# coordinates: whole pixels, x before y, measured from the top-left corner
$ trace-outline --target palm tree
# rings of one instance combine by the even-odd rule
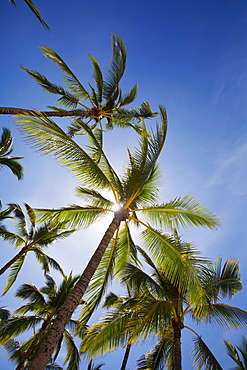
[[[86,90],[72,71],[59,55],[51,47],[41,47],[40,50],[44,56],[54,62],[63,71],[66,89],[51,82],[44,76],[38,72],[22,67],[46,92],[60,96],[56,103],[57,107],[47,107],[51,110],[42,112],[26,109],[0,107],[0,114],[23,114],[27,116],[27,120],[39,117],[49,117],[53,116],[60,117],[72,117],[72,122],[69,128],[69,133],[73,135],[78,132],[84,130],[82,122],[91,125],[91,129],[101,124],[101,120],[106,119],[105,129],[112,129],[114,125],[121,127],[132,127],[139,132],[141,131],[140,119],[154,116],[147,101],[143,103],[137,108],[127,109],[126,106],[133,102],[137,95],[138,85],[136,84],[128,93],[124,94],[119,85],[125,71],[126,65],[127,50],[122,39],[113,33],[111,38],[112,50],[112,56],[108,73],[104,79],[99,63],[92,55],[89,55],[93,66],[93,79],[95,84],[94,88],[89,82],[89,91]]]
[[[108,302],[113,303],[113,309],[109,312],[98,322],[89,327],[82,345],[82,352],[94,356],[102,355],[120,345],[130,345],[140,339],[144,340],[151,335],[159,338],[155,347],[138,362],[137,370],[146,369],[153,370],[162,369],[165,364],[168,369],[178,370],[182,369],[181,358],[181,333],[184,328],[188,329],[196,335],[195,346],[193,353],[198,370],[204,368],[208,370],[223,370],[199,335],[189,326],[185,325],[185,318],[189,316],[195,322],[215,323],[228,328],[238,328],[247,325],[247,312],[237,308],[218,302],[224,297],[230,298],[242,289],[238,263],[234,260],[227,260],[223,266],[220,258],[213,264],[199,256],[196,250],[188,243],[181,242],[177,237],[166,236],[170,241],[184,260],[185,270],[179,266],[175,280],[170,278],[168,260],[165,245],[156,246],[156,250],[151,246],[145,245],[151,251],[151,256],[138,246],[138,249],[149,269],[147,273],[136,265],[128,264],[122,273],[121,279],[130,288],[131,296],[118,298],[111,294],[108,298]],[[184,286],[180,284],[180,279],[184,281]],[[151,242],[149,237],[147,241],[144,231],[146,242]]]
[[[27,302],[20,307],[12,314],[3,312],[2,318],[0,325],[0,343],[9,355],[9,360],[17,365],[16,370],[27,368],[35,350],[40,344],[46,332],[53,322],[63,303],[79,277],[70,275],[68,277],[64,276],[61,284],[57,286],[52,276],[46,275],[46,285],[39,289],[34,285],[30,283],[25,283],[17,290],[16,297],[23,299]],[[75,329],[77,321],[71,318],[61,336],[59,342],[50,360],[50,363],[47,369],[58,368],[55,362],[64,342],[67,352],[64,364],[67,364],[67,369],[79,370],[80,359],[80,355],[74,340]],[[32,336],[27,340],[20,344],[16,339],[21,334],[28,332],[30,329],[33,331]]]
[[[23,168],[19,162],[18,160],[24,158],[22,157],[18,157],[10,156],[13,150],[13,139],[11,133],[7,128],[3,128],[3,130],[0,141],[0,170],[3,166],[7,166],[18,179],[19,181],[23,176]]]
[[[247,340],[246,336],[243,336],[242,339],[240,346],[236,346],[230,342],[225,340],[224,341],[225,344],[227,348],[227,353],[230,357],[236,364],[236,365],[238,365],[231,369],[234,370],[247,370]]]
[[[114,235],[117,235],[113,241],[114,249],[110,248],[107,253],[111,255],[111,264],[116,257],[118,245],[117,241],[128,240],[127,245],[122,245],[122,264],[127,260],[132,244],[129,237],[130,233],[129,225],[139,225],[146,228],[160,240],[164,239],[153,227],[158,227],[199,226],[214,228],[218,225],[219,219],[212,213],[203,207],[192,197],[177,198],[166,204],[157,205],[157,182],[160,176],[160,171],[157,164],[157,160],[163,147],[167,129],[167,119],[165,109],[160,106],[161,125],[157,125],[155,130],[149,134],[143,122],[140,149],[136,149],[133,153],[128,150],[128,162],[127,169],[120,178],[110,164],[104,152],[100,141],[97,136],[98,131],[92,131],[87,124],[83,125],[89,138],[90,143],[88,152],[80,146],[59,127],[50,122],[47,117],[43,118],[42,124],[39,116],[37,121],[21,122],[21,128],[37,149],[45,153],[51,153],[72,171],[88,187],[79,187],[78,192],[90,205],[83,207],[76,205],[51,210],[45,209],[38,211],[44,216],[43,220],[52,217],[52,221],[63,222],[68,222],[69,227],[87,227],[97,220],[111,213],[114,217],[99,245],[63,307],[39,350],[38,354],[30,365],[29,369],[42,369],[47,362],[67,321],[77,306],[85,292],[101,260],[103,264],[109,262],[109,258],[102,259],[106,250]],[[181,258],[167,240],[167,253],[173,260],[172,265],[180,262]],[[114,203],[120,207],[117,211],[113,210]],[[174,276],[177,272],[170,271],[170,275]],[[123,226],[123,230],[120,236],[120,226]],[[111,192],[112,200],[108,196]],[[103,189],[107,196],[102,194]]]
[[[27,215],[26,215],[18,204],[9,204],[9,208],[8,210],[13,212],[16,224],[15,226],[16,232],[9,231],[5,228],[0,228],[0,236],[5,240],[15,244],[15,248],[22,246],[21,250],[0,269],[0,276],[8,269],[10,269],[3,295],[8,291],[15,281],[22,267],[28,253],[29,252],[34,252],[38,261],[42,266],[44,273],[48,273],[51,267],[60,271],[63,275],[63,271],[59,265],[55,260],[44,253],[43,249],[55,241],[60,240],[68,236],[76,230],[67,230],[65,222],[52,223],[47,222],[37,226],[36,217],[34,211],[28,204],[25,204]]]
[[[42,17],[38,9],[37,9],[32,1],[33,0],[23,0],[27,5],[32,12],[38,19],[45,29],[49,30],[50,29],[49,27]],[[15,0],[8,0],[10,1],[12,5],[16,6],[16,4]]]

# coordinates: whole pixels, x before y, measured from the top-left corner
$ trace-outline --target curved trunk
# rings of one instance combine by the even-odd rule
[[[121,368],[120,370],[125,370],[126,368],[127,362],[129,357],[131,346],[131,344],[130,344],[128,345],[127,345],[124,356]]]
[[[115,215],[112,221],[102,239],[98,247],[91,258],[80,278],[75,285],[58,314],[47,334],[44,340],[29,366],[28,369],[33,370],[43,370],[47,364],[61,336],[68,321],[71,317],[74,311],[80,302],[88,286],[91,279],[101,260],[108,245],[121,222],[127,218],[127,210],[123,209],[115,213]]]
[[[64,111],[58,112],[60,111],[39,111],[26,109],[9,107],[0,107],[0,114],[11,115],[23,114],[38,115],[44,115],[49,117],[53,116],[58,117],[67,117],[74,116],[83,117],[87,117],[91,116],[89,111],[84,111],[77,109],[79,110]]]
[[[27,247],[23,247],[15,256],[0,269],[0,275],[1,275],[15,262],[24,254],[27,252]]]
[[[173,362],[174,370],[182,370],[182,363],[181,344],[181,328],[182,330],[184,326],[182,322],[180,321],[176,322],[174,319],[172,323],[173,329],[174,347],[174,357]]]

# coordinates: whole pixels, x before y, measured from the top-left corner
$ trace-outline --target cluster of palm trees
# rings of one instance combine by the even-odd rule
[[[16,296],[28,301],[12,314],[3,308],[1,312],[0,341],[9,354],[9,359],[17,365],[16,369],[50,369],[61,368],[56,363],[63,341],[68,349],[64,365],[69,369],[79,369],[81,353],[91,358],[87,369],[93,369],[92,358],[122,346],[126,347],[126,354],[121,370],[125,369],[129,352],[133,343],[151,336],[156,338],[155,347],[138,361],[137,369],[161,369],[178,370],[182,369],[181,352],[181,333],[184,328],[192,331],[195,336],[193,355],[197,369],[221,369],[220,365],[196,331],[184,322],[187,317],[198,323],[213,322],[225,327],[236,328],[247,326],[247,312],[220,302],[225,298],[231,298],[242,289],[238,263],[234,260],[212,262],[200,256],[191,243],[183,242],[179,236],[179,229],[189,227],[208,227],[214,230],[219,224],[219,218],[190,195],[163,202],[158,199],[158,186],[161,180],[161,170],[157,163],[165,142],[167,130],[167,117],[165,107],[159,106],[159,113],[152,111],[148,102],[144,102],[136,108],[125,107],[135,100],[137,93],[137,84],[125,95],[119,86],[126,67],[126,49],[122,39],[113,33],[112,38],[112,56],[108,73],[104,77],[96,57],[91,56],[94,85],[90,83],[88,92],[61,57],[50,47],[42,47],[41,52],[62,70],[65,87],[54,84],[39,72],[22,67],[46,92],[58,95],[56,105],[43,112],[18,108],[1,107],[0,113],[17,115],[19,128],[27,141],[43,154],[51,154],[72,172],[82,184],[75,190],[84,203],[79,205],[75,204],[55,209],[34,209],[25,203],[24,210],[17,204],[11,203],[0,215],[0,221],[12,216],[16,231],[10,231],[1,223],[0,236],[20,248],[19,253],[3,266],[0,273],[9,270],[4,295],[14,283],[27,255],[32,250],[45,273],[46,285],[40,289],[31,284],[23,284],[17,292]],[[112,217],[106,230],[86,267],[80,276],[65,275],[59,264],[42,250],[53,242],[68,236],[80,228],[86,228],[108,216]],[[127,165],[120,175],[112,166],[104,148],[104,132],[115,127],[134,129],[138,136],[138,147],[133,150],[127,149]],[[102,301],[109,285],[116,279],[126,288],[127,296],[121,296],[111,293],[106,297],[105,305],[109,310],[100,322],[89,326],[89,318]],[[71,117],[70,125],[66,132],[50,117]],[[51,267],[61,272],[62,282],[58,287],[50,274]],[[31,329],[32,336],[22,343],[16,342],[16,336]],[[5,147],[1,153],[9,152],[11,143],[5,144],[4,135],[0,147]],[[82,308],[79,318],[73,320],[72,315],[81,304]],[[141,247],[135,243],[136,230],[140,231]],[[147,120],[156,117],[160,120],[155,126]],[[76,334],[82,344],[79,350],[74,340]],[[228,344],[233,358],[239,352]],[[20,157],[10,157],[15,166]]]

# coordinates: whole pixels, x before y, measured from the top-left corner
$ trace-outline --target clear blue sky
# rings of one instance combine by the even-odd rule
[[[161,188],[160,197],[163,202],[190,193],[198,197],[203,204],[218,214],[223,221],[218,231],[200,229],[183,232],[183,238],[194,242],[203,254],[213,259],[220,255],[225,259],[233,257],[241,262],[242,280],[247,286],[246,270],[247,266],[246,254],[247,238],[246,216],[247,196],[247,104],[247,2],[243,0],[209,0],[205,1],[187,0],[132,1],[40,0],[34,1],[44,18],[51,28],[51,32],[45,31],[22,0],[16,0],[17,8],[13,7],[8,0],[1,0],[0,43],[0,105],[43,110],[48,105],[53,105],[56,97],[46,94],[18,65],[38,71],[57,83],[61,82],[61,74],[54,64],[43,57],[38,50],[38,46],[47,45],[57,51],[85,84],[91,80],[91,66],[87,53],[94,55],[105,70],[111,53],[109,33],[114,32],[122,36],[128,49],[127,69],[122,86],[126,92],[138,81],[139,93],[135,105],[147,99],[155,111],[159,103],[166,106],[169,119],[168,137],[160,162],[165,174],[164,184]],[[16,130],[10,117],[0,116],[0,127],[8,127],[14,132],[14,154],[24,156],[25,177],[20,183],[7,170],[1,171],[0,194],[3,205],[12,202],[21,203],[26,202],[35,207],[50,207],[63,206],[79,200],[74,198],[74,189],[77,184],[68,171],[62,168],[49,157],[41,157],[25,144]],[[81,271],[102,235],[105,225],[101,225],[96,232],[80,232],[60,245],[54,245],[50,252],[64,267],[68,274],[72,269],[76,274]],[[224,332],[209,326],[205,328],[197,328],[224,368],[228,369],[233,365],[226,354],[222,338],[238,343],[242,332]],[[135,145],[136,134],[117,130],[109,134],[107,141],[113,163],[121,168],[125,159],[125,147]],[[16,303],[12,299],[13,292],[23,281],[33,281],[41,287],[43,281],[31,257],[18,281],[6,297],[2,298],[0,304],[14,307]],[[118,368],[122,353],[118,350],[117,355],[109,355],[102,361],[106,363],[105,369],[112,369],[112,356],[114,356],[114,369]],[[14,252],[12,247],[0,242],[2,265]],[[247,310],[245,290],[231,302],[237,306]],[[184,369],[191,370],[187,345],[184,352]],[[144,347],[138,351],[136,347],[133,351],[129,368],[130,370]],[[4,354],[1,355],[2,369],[14,368],[4,363]],[[187,334],[183,333],[184,343],[192,339]]]

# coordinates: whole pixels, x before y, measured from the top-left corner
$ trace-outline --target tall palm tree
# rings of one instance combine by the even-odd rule
[[[214,229],[219,224],[219,219],[212,213],[202,206],[192,197],[177,198],[168,203],[157,205],[157,198],[158,190],[157,185],[160,175],[160,171],[157,164],[157,160],[163,147],[167,129],[167,119],[165,109],[160,106],[161,124],[156,124],[156,129],[149,134],[143,122],[140,149],[136,149],[133,153],[128,150],[128,164],[125,172],[120,178],[110,164],[103,150],[99,131],[92,131],[87,124],[82,124],[89,139],[88,151],[80,146],[59,127],[45,117],[29,121],[23,120],[20,125],[27,138],[36,148],[44,153],[51,153],[70,169],[87,187],[79,187],[78,192],[90,205],[83,207],[76,205],[51,210],[45,209],[39,211],[46,219],[51,217],[53,221],[68,222],[69,227],[87,227],[104,216],[113,214],[113,219],[96,250],[77,283],[73,291],[62,309],[43,343],[37,355],[28,368],[33,369],[42,369],[46,364],[67,321],[84,294],[106,250],[115,233],[115,250],[110,248],[108,253],[116,256],[118,236],[122,225],[125,238],[119,240],[129,240],[129,225],[144,227],[159,239],[164,240],[154,228],[167,227],[172,228],[180,226],[206,226]],[[171,258],[171,264],[179,263],[180,259],[178,254],[167,240],[167,253]],[[131,246],[130,242],[122,246],[122,259],[126,261]],[[171,276],[176,275],[176,270],[169,269]],[[113,208],[114,203],[120,207],[116,212]],[[110,258],[106,258],[101,261],[108,263]],[[101,193],[104,189],[106,196]],[[107,195],[111,194],[112,200]]]
[[[13,232],[0,227],[0,235],[4,240],[14,244],[16,248],[22,246],[19,252],[4,265],[0,270],[0,276],[8,269],[10,269],[3,295],[8,291],[15,281],[22,267],[28,253],[33,251],[38,261],[42,266],[44,273],[48,273],[51,267],[63,273],[63,272],[59,264],[51,257],[44,253],[43,249],[51,244],[68,236],[76,230],[67,230],[65,222],[48,222],[41,224],[37,224],[34,210],[27,204],[25,203],[26,215],[18,204],[9,204],[9,210],[14,213],[15,229],[17,230]]]
[[[4,166],[8,167],[12,172],[18,179],[19,181],[23,176],[23,168],[19,162],[18,160],[23,158],[24,157],[20,157],[10,156],[13,150],[13,139],[11,133],[7,128],[3,128],[3,130],[0,141],[0,169]]]
[[[132,127],[139,132],[141,130],[140,119],[151,117],[156,114],[152,113],[148,102],[144,102],[138,108],[127,109],[126,106],[132,103],[135,99],[137,95],[138,85],[136,84],[128,93],[124,94],[120,87],[120,82],[125,71],[126,64],[127,51],[122,38],[113,33],[111,38],[112,50],[112,56],[108,73],[104,79],[98,61],[91,55],[89,55],[92,63],[94,86],[89,83],[89,91],[85,88],[61,57],[51,47],[41,47],[40,50],[43,55],[55,63],[62,70],[66,87],[59,86],[51,82],[44,76],[38,72],[22,67],[46,92],[60,96],[56,103],[57,107],[47,107],[51,110],[39,112],[27,109],[0,107],[0,114],[12,114],[10,115],[23,114],[30,116],[26,119],[34,119],[38,116],[72,117],[72,122],[69,128],[69,133],[72,135],[80,131],[84,130],[82,123],[85,123],[93,128],[101,124],[102,120],[106,119],[105,129],[112,129],[114,125],[122,127]]]
[[[27,5],[32,12],[38,19],[44,28],[49,30],[50,29],[48,25],[44,20],[39,11],[34,4],[32,0],[23,0]],[[16,6],[16,4],[15,0],[8,0],[10,1],[12,5]]]
[[[224,342],[227,348],[227,353],[230,357],[236,364],[238,366],[236,366],[230,369],[235,370],[247,370],[247,337],[243,335],[242,340],[240,346],[237,346],[228,341],[224,340]]]
[[[232,259],[225,262],[223,266],[220,258],[212,265],[207,260],[200,257],[190,243],[182,243],[176,238],[167,237],[183,258],[186,268],[182,272],[180,265],[176,279],[171,279],[167,270],[167,264],[166,248],[160,244],[155,249],[150,245],[151,256],[138,246],[138,249],[149,269],[148,273],[133,264],[128,264],[122,274],[121,280],[128,285],[132,292],[131,296],[119,299],[111,295],[107,298],[114,303],[114,308],[109,312],[98,322],[89,327],[82,346],[82,352],[88,352],[92,356],[102,355],[120,345],[130,345],[140,339],[144,340],[151,335],[159,338],[155,347],[138,362],[137,370],[146,369],[153,370],[162,369],[165,364],[168,369],[178,370],[182,369],[181,358],[181,333],[184,328],[188,329],[196,335],[195,346],[193,353],[197,369],[218,370],[223,370],[201,338],[194,329],[185,324],[185,318],[189,316],[195,322],[215,323],[228,328],[238,328],[247,325],[247,312],[235,307],[218,302],[225,297],[231,298],[234,294],[242,289],[238,263]],[[181,289],[180,279],[185,280],[185,288]],[[200,348],[197,346],[200,341]],[[183,273],[187,270],[187,275]]]
[[[17,290],[16,297],[23,299],[27,302],[18,308],[13,314],[3,315],[0,325],[0,343],[9,354],[9,360],[17,365],[16,370],[19,370],[27,368],[35,350],[40,344],[46,332],[53,322],[63,303],[79,277],[70,275],[68,277],[64,276],[61,283],[57,286],[52,276],[46,275],[46,282],[44,286],[39,289],[34,285],[30,283],[25,283]],[[61,367],[55,367],[55,363],[64,342],[66,349],[66,357],[64,363],[68,369],[79,370],[80,359],[80,355],[74,340],[75,329],[77,321],[71,318],[61,336],[59,342],[50,360],[49,369]],[[28,332],[32,329],[32,334],[30,338],[21,344],[15,339],[21,334]]]

